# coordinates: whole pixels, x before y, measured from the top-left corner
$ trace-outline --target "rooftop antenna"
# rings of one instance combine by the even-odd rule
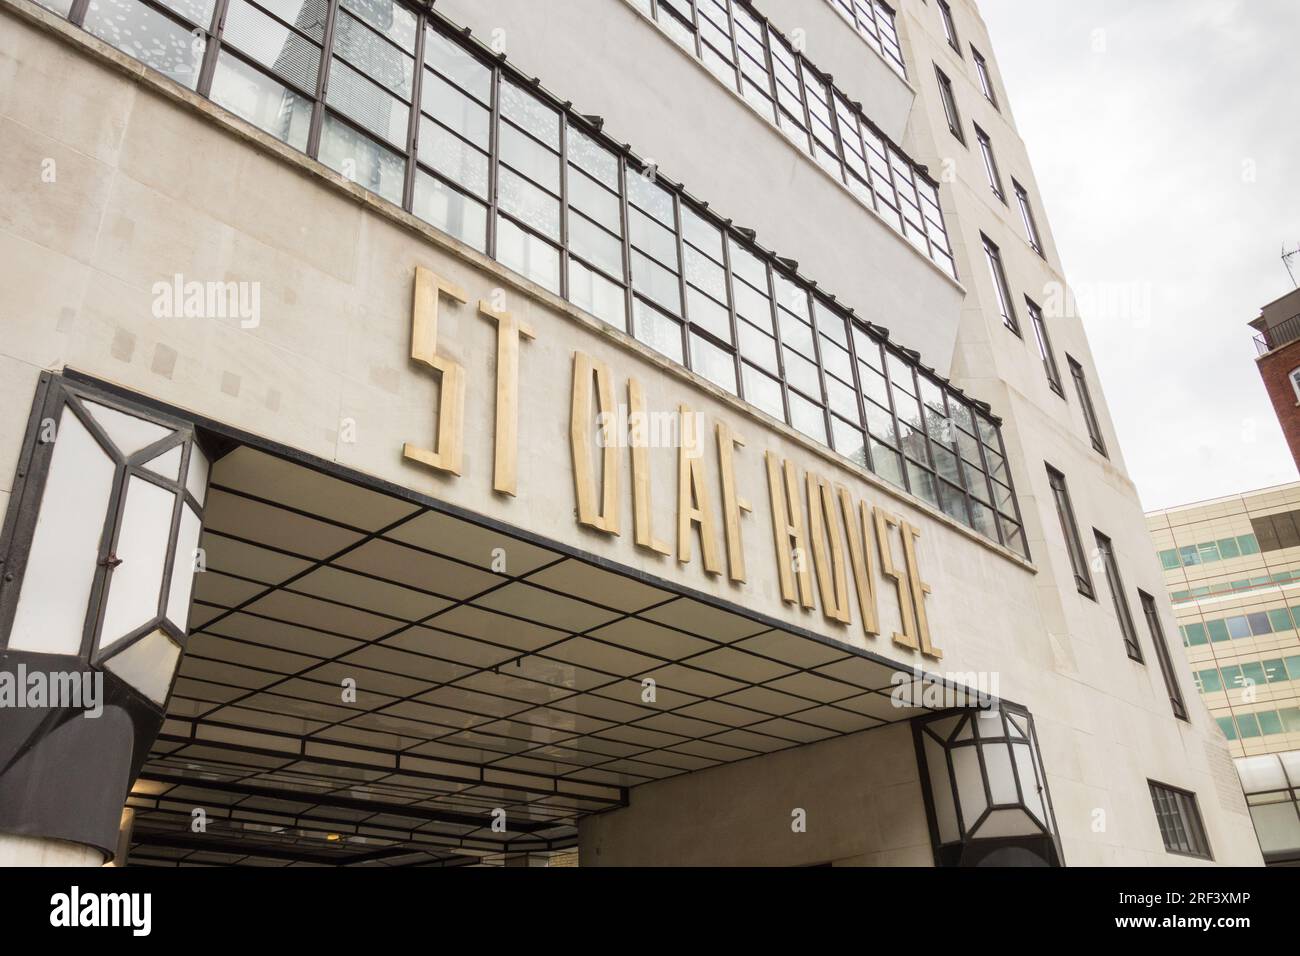
[[[1300,244],[1296,248],[1288,252],[1284,244],[1281,258],[1294,285],[1300,288],[1300,282],[1297,282],[1295,273],[1292,267],[1292,260],[1300,255]]]

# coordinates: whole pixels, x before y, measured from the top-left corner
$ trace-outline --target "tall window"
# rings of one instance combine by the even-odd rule
[[[1064,475],[1048,465],[1047,471],[1068,553],[1079,593],[1095,600],[1095,594],[1069,496]]]
[[[1159,618],[1155,600],[1151,595],[1139,590],[1140,601],[1167,690],[1172,711],[1177,718],[1188,721],[1188,715]]]
[[[951,80],[946,76],[940,68],[936,65],[935,69],[941,98],[949,127],[953,135],[964,145],[965,141]]]
[[[1094,529],[1094,534],[1099,555],[1101,559],[1127,654],[1132,660],[1142,663],[1143,659],[1130,609],[1124,594],[1124,589],[1110,539]]]
[[[1018,205],[1026,231],[1027,240],[1035,252],[1045,258],[1045,256],[1027,191],[1017,182],[1012,179]]]
[[[1021,334],[1018,322],[1012,305],[1010,293],[998,247],[988,237],[981,234],[987,262],[998,299],[1000,313],[1004,325],[1017,335]]]
[[[1026,297],[1026,306],[1030,317],[1039,351],[1043,362],[1047,379],[1052,390],[1064,399],[1064,392],[1045,323],[1041,310],[1034,302]]]
[[[945,36],[949,44],[960,56],[961,52],[957,33],[950,6],[945,0],[936,0],[941,14]]]
[[[1091,442],[1095,450],[1104,456],[1108,457],[1101,431],[1094,407],[1091,400],[1086,378],[1082,366],[1073,357],[1066,355],[1072,377],[1074,382]]]
[[[990,138],[979,126],[975,124],[976,137],[983,160],[989,184],[994,194],[1005,203],[1006,201],[1004,188],[1002,184],[994,155]]]
[[[1196,799],[1193,793],[1148,780],[1151,795],[1162,839],[1166,850],[1171,853],[1208,859],[1212,859],[1211,853]]]
[[[977,49],[972,44],[971,49],[979,82],[982,91],[986,98],[996,109],[1000,109],[991,78],[987,62]]]

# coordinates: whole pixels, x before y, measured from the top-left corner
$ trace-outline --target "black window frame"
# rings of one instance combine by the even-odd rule
[[[1026,232],[1027,241],[1030,247],[1041,257],[1047,259],[1029,195],[1025,187],[1012,177],[1013,188]]]
[[[955,91],[951,80],[936,63],[934,67],[941,100],[950,131],[963,146],[967,146],[956,101]]]
[[[1127,600],[1122,578],[1114,552],[1112,540],[1094,527],[1094,537],[1114,606],[1126,652],[1129,658],[1138,663],[1145,663],[1141,650],[1133,618]]]
[[[1001,319],[1004,326],[1017,336],[1023,338],[1019,321],[1015,311],[1009,284],[1006,275],[1000,247],[981,231],[981,238],[986,260],[999,302]]]
[[[1048,477],[1078,592],[1089,599],[1096,601],[1096,590],[1088,566],[1087,558],[1069,494],[1067,481],[1063,473],[1049,464],[1045,464]]]
[[[1166,852],[1176,855],[1208,860],[1214,859],[1195,792],[1148,779],[1148,783],[1158,827]]]
[[[1046,377],[1050,388],[1064,401],[1066,397],[1044,316],[1041,308],[1029,297],[1025,296],[1026,307],[1043,363]]]
[[[1160,668],[1174,716],[1178,719],[1190,722],[1186,704],[1160,620],[1158,608],[1154,597],[1140,588],[1138,591],[1140,602]]]
[[[987,100],[1000,113],[1000,104],[997,97],[990,70],[986,59],[972,43],[970,48],[981,90]]]
[[[1007,204],[1006,192],[994,152],[990,135],[977,124],[972,123],[990,187],[995,196],[1005,205]]]
[[[1101,426],[1091,399],[1086,373],[1081,364],[1072,356],[1066,353],[1067,363],[1074,382],[1081,409],[1092,447],[1105,458],[1109,458],[1105,441],[1101,431]]]
[[[946,0],[937,0],[937,5],[939,9],[945,37],[949,45],[959,57],[963,57],[958,33],[950,6]]]

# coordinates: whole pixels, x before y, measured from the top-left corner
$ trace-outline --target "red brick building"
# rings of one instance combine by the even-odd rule
[[[1300,288],[1263,307],[1260,316],[1248,324],[1257,331],[1256,344],[1260,352],[1257,362],[1260,373],[1295,461],[1300,468]]]

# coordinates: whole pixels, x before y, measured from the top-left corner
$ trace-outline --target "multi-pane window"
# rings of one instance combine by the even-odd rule
[[[1207,859],[1213,859],[1195,795],[1190,792],[1152,781],[1148,781],[1158,825],[1165,848],[1168,852]]]
[[[895,10],[879,0],[831,0],[834,7],[854,26],[869,45],[884,57],[887,63],[901,76],[907,76],[897,32]]]
[[[1085,374],[1081,364],[1067,354],[1067,360],[1071,375],[1074,381],[1082,412],[1092,445],[1096,451],[1104,456],[1108,457],[1099,422],[1091,398]]]
[[[1047,469],[1048,477],[1073,573],[1078,591],[1085,596],[1095,599],[1095,593],[1089,571],[1087,559],[1079,534],[1064,475],[1049,465]]]
[[[1159,618],[1157,606],[1154,598],[1145,592],[1139,591],[1139,597],[1165,685],[1173,714],[1179,719],[1187,720],[1188,716],[1174,666]]]
[[[884,137],[855,103],[788,40],[775,30],[744,0],[641,0],[640,7],[678,44],[701,60],[717,78],[739,92],[750,106],[776,125],[787,138],[852,191],[945,272],[956,279],[955,263],[938,201],[937,183]],[[870,0],[832,0],[840,11],[857,23],[870,23],[873,44],[902,69],[892,10]],[[879,164],[865,162],[873,149],[883,159]]]
[[[940,14],[944,33],[948,43],[960,56],[961,50],[957,32],[950,5],[944,0],[937,0],[937,4]]]
[[[951,81],[936,64],[935,71],[941,100],[949,128],[953,135],[965,145],[965,139]]]
[[[1134,623],[1124,591],[1123,583],[1110,539],[1094,529],[1098,557],[1102,563],[1127,654],[1133,660],[1141,663],[1143,659]]]
[[[210,35],[215,5],[202,0],[172,9],[147,0],[115,0],[111,11],[92,0],[83,21],[126,51],[453,237],[650,346],[678,363],[1024,557],[1027,549],[999,430],[987,407],[919,368],[917,359],[754,243],[754,236],[694,200],[587,120],[469,38],[439,14],[394,0],[228,0],[223,26]],[[746,99],[785,129],[917,248],[955,276],[936,187],[850,101],[739,0],[647,2],[642,9],[675,23],[689,49],[707,41],[717,60],[732,64]]]
[[[987,62],[983,56],[972,44],[971,51],[975,65],[980,88],[986,98],[995,108],[1000,110]]]
[[[1064,393],[1058,368],[1054,355],[1045,321],[1041,310],[1038,305],[1026,297],[1025,302],[1035,336],[1035,340],[1043,363],[1046,376],[1051,389],[1064,399]]]
[[[1045,256],[1028,194],[1024,187],[1013,179],[1013,185],[1019,210],[1025,227],[1027,239],[1032,249],[1040,256]]]
[[[1019,324],[1013,306],[1010,292],[1003,265],[999,247],[986,236],[981,234],[982,242],[992,281],[998,301],[999,313],[1004,325],[1017,335],[1021,335]]]
[[[990,138],[987,133],[977,125],[974,125],[976,136],[989,184],[995,196],[1005,203],[1005,193],[999,173]]]

